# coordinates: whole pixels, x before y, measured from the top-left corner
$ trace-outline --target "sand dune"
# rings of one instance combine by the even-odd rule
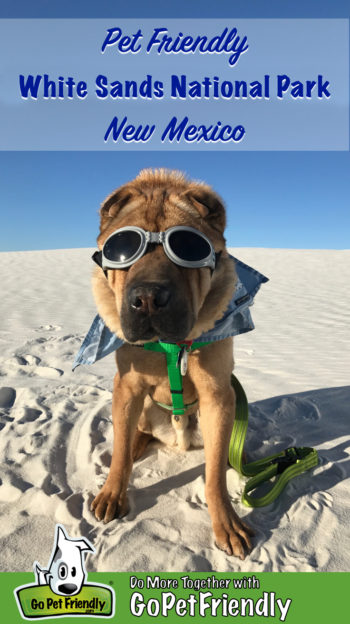
[[[234,249],[232,253],[271,278],[258,295],[252,311],[256,329],[235,339],[236,373],[244,386],[250,402],[250,422],[246,449],[251,460],[293,445],[317,447],[321,464],[311,473],[306,473],[292,481],[278,500],[264,509],[249,510],[239,503],[244,481],[228,468],[229,491],[238,511],[256,529],[255,548],[244,562],[229,557],[215,548],[204,497],[204,453],[201,449],[183,453],[155,444],[135,466],[130,483],[131,514],[104,526],[96,521],[89,510],[90,502],[107,475],[112,446],[111,405],[112,381],[115,367],[113,355],[94,365],[71,371],[73,358],[94,316],[95,308],[90,291],[91,249],[0,253],[1,297],[0,355],[1,473],[0,502],[0,571],[30,571],[35,559],[45,565],[50,557],[55,523],[62,522],[71,536],[86,536],[95,546],[96,554],[87,558],[88,570],[227,571],[350,571],[350,553],[343,545],[349,537],[350,488],[349,435],[349,315],[350,251],[311,251],[259,249]]]

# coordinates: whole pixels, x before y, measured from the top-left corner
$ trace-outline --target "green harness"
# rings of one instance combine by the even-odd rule
[[[250,507],[261,507],[272,503],[280,494],[289,480],[318,464],[318,455],[315,449],[308,447],[291,447],[279,453],[248,464],[243,464],[243,450],[248,424],[248,402],[243,388],[237,378],[232,373],[231,383],[236,395],[236,413],[229,445],[229,464],[242,475],[251,478],[246,482],[241,502]],[[197,401],[184,405],[182,378],[187,369],[187,357],[194,350],[211,343],[208,342],[198,342],[186,341],[178,344],[162,342],[151,342],[143,345],[145,350],[160,352],[166,355],[169,382],[172,401],[171,406],[155,401],[160,407],[171,410],[176,420],[183,416],[187,409],[195,405]],[[259,498],[248,494],[265,482],[269,481],[274,477],[278,477],[268,492]]]
[[[185,405],[183,401],[183,387],[181,369],[183,362],[183,358],[187,358],[189,353],[194,350],[211,343],[207,342],[196,342],[189,341],[178,344],[161,342],[154,342],[143,344],[145,350],[154,351],[165,353],[167,365],[169,382],[172,401],[171,406],[155,401],[155,403],[164,408],[171,410],[174,416],[183,416],[186,410],[196,404],[197,400],[192,403]]]

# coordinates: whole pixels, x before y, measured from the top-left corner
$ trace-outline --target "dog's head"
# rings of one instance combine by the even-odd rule
[[[84,563],[84,556],[85,552],[94,552],[94,550],[87,540],[83,538],[79,540],[69,538],[66,534],[62,526],[58,525],[56,533],[56,539],[55,550],[48,570],[45,575],[48,583],[53,592],[59,595],[74,595],[80,592],[80,590],[86,577],[86,573]]]
[[[214,270],[207,267],[187,268],[174,263],[166,254],[161,244],[149,244],[146,253],[127,269],[108,269],[106,278],[101,268],[96,268],[93,279],[93,289],[99,313],[112,331],[128,342],[142,342],[158,338],[168,341],[179,341],[196,337],[206,330],[211,328],[226,308],[234,290],[234,267],[226,251],[223,233],[225,226],[225,210],[221,199],[205,184],[188,181],[181,173],[162,170],[143,170],[135,180],[119,188],[106,198],[100,210],[100,233],[97,240],[100,250],[111,234],[117,229],[128,226],[136,226],[151,232],[163,232],[174,226],[188,226],[200,231],[209,239],[215,251],[220,257]]]

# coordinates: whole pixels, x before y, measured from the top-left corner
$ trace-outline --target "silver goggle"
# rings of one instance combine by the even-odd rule
[[[213,271],[216,265],[217,255],[209,239],[201,232],[192,227],[184,226],[178,226],[172,227],[163,232],[150,232],[135,226],[127,226],[116,230],[106,240],[101,251],[92,255],[95,262],[104,269],[124,269],[131,266],[145,254],[149,244],[162,244],[164,251],[170,260],[180,266],[188,268],[195,268],[208,267]]]

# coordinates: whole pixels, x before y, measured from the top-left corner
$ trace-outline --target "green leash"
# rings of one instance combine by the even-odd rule
[[[318,464],[318,456],[315,449],[307,447],[291,447],[282,452],[254,462],[243,465],[243,450],[248,424],[248,402],[243,388],[237,378],[232,373],[231,383],[236,395],[236,413],[229,446],[229,464],[242,475],[250,477],[245,486],[241,501],[248,507],[261,507],[272,503],[280,494],[286,485],[291,479]],[[184,415],[185,411],[197,403],[184,404],[182,376],[186,373],[187,366],[183,367],[183,362],[187,363],[187,356],[194,350],[210,343],[208,342],[189,342],[177,343],[153,342],[142,345],[146,350],[164,353],[166,357],[168,373],[172,402],[171,406],[155,401],[161,407],[171,410],[176,419]],[[277,475],[278,477],[268,493],[258,498],[248,494]]]
[[[241,501],[248,507],[261,507],[272,503],[280,494],[286,485],[291,479],[318,464],[318,455],[315,449],[308,447],[291,447],[279,453],[260,460],[243,465],[242,459],[244,443],[248,425],[248,402],[243,388],[237,378],[232,373],[231,382],[236,394],[236,414],[229,446],[229,464],[241,474],[250,478],[245,486]],[[269,492],[260,498],[256,498],[249,494],[263,483],[268,481],[279,474],[279,476]]]

